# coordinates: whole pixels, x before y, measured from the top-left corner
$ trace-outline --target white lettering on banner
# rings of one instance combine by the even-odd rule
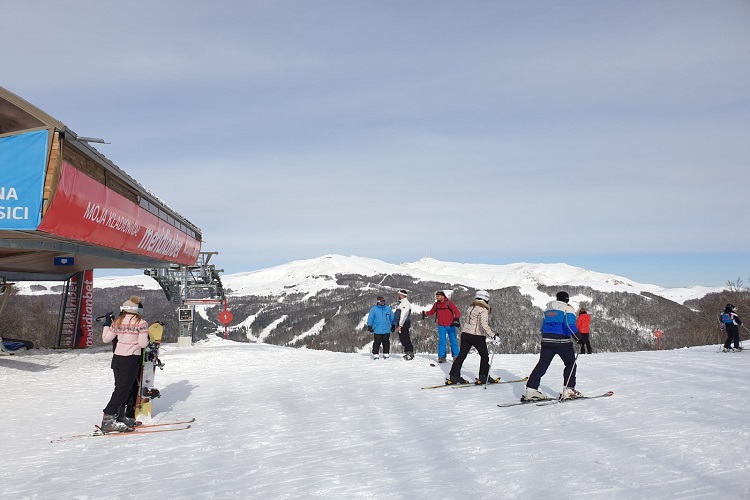
[[[86,341],[86,347],[93,347],[93,333],[94,329],[93,320],[93,280],[84,280],[83,285],[84,292],[82,295],[82,304],[86,304],[81,315],[82,329],[87,336]]]
[[[145,233],[137,248],[142,249],[155,253],[171,257],[177,257],[185,243],[177,236],[172,237],[168,229],[165,231],[161,230],[157,232],[147,227]]]
[[[28,220],[28,207],[4,207],[0,206],[0,220],[6,219],[11,220]]]
[[[98,224],[103,225],[132,236],[136,236],[140,230],[140,225],[136,222],[124,216],[101,207],[97,204],[89,202],[83,214],[83,219],[88,219]]]
[[[11,187],[7,188],[7,192],[5,186],[0,186],[0,200],[9,200],[13,199],[18,201],[18,196],[15,188]]]

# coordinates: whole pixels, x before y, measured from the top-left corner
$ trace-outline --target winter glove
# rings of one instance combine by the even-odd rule
[[[374,331],[372,326],[368,325],[368,331],[372,333]]]
[[[451,326],[458,328],[460,328],[461,324],[459,319],[454,319],[454,320]]]
[[[495,346],[499,346],[501,342],[501,340],[499,334],[495,334],[492,340],[492,342]]]
[[[103,322],[103,326],[111,326],[114,319],[114,317],[112,313],[107,313]]]
[[[396,328],[395,324],[394,326],[393,324],[391,327],[391,333],[395,332]]]
[[[425,320],[426,319],[426,315],[425,311],[422,311],[421,314],[422,320]]]

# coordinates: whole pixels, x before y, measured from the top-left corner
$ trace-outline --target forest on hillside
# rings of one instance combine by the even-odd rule
[[[435,290],[453,290],[452,299],[462,312],[472,301],[473,288],[436,282],[419,282],[408,276],[382,276],[338,275],[339,288],[322,291],[311,296],[290,290],[281,296],[235,296],[228,290],[230,309],[234,317],[229,333],[229,339],[239,342],[257,342],[342,352],[357,352],[373,340],[363,323],[376,295],[382,294],[395,307],[397,290],[402,287],[411,291],[409,297],[416,312],[429,308],[433,303]],[[723,343],[724,333],[719,330],[717,315],[727,303],[737,304],[740,317],[750,316],[750,291],[740,286],[681,304],[647,293],[602,292],[583,286],[565,288],[571,296],[582,295],[591,299],[584,303],[592,317],[591,339],[595,352],[608,352],[652,350],[657,347],[653,331],[662,330],[661,349]],[[539,329],[542,311],[514,286],[490,291],[492,311],[489,325],[503,338],[498,353],[537,353],[540,344]],[[0,319],[0,336],[31,341],[38,347],[56,346],[61,294],[11,295]],[[168,301],[161,290],[133,290],[125,288],[108,288],[94,290],[94,316],[101,316],[109,312],[117,312],[120,304],[132,294],[141,295],[145,307],[143,316],[148,322],[161,321],[166,324],[163,342],[176,342],[179,330],[175,305]],[[434,317],[422,320],[419,314],[413,314],[412,339],[418,352],[435,352],[437,339]],[[224,335],[224,328],[216,319],[221,309],[217,306],[195,316],[195,340],[205,339],[209,335]],[[101,323],[95,324],[95,345],[101,345]],[[553,298],[559,287],[540,287],[541,291]],[[392,353],[401,352],[397,336],[392,334]]]

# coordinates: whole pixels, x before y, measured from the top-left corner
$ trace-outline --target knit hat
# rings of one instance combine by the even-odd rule
[[[408,296],[408,291],[404,289],[400,289],[397,293],[404,296]]]
[[[136,296],[132,296],[123,303],[120,309],[121,312],[139,314],[142,312],[141,301],[140,297]]]
[[[489,302],[490,297],[489,293],[485,290],[477,290],[475,294],[475,299],[480,299],[486,302]]]
[[[377,301],[380,302],[385,302],[385,298],[382,296],[377,296]]]
[[[569,302],[569,295],[567,292],[561,291],[556,294],[556,300],[567,303]]]
[[[440,290],[435,293],[436,297],[438,295],[446,297],[446,294],[442,291]]]

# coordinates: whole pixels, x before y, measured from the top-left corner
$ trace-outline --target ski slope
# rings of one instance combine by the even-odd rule
[[[0,497],[9,499],[198,498],[472,499],[597,498],[617,499],[696,498],[746,499],[750,497],[750,384],[750,353],[719,353],[717,345],[671,351],[585,355],[579,359],[578,390],[591,395],[613,389],[614,397],[539,407],[530,405],[499,409],[496,404],[519,399],[524,383],[479,387],[420,390],[421,386],[440,384],[451,365],[431,366],[425,353],[410,362],[397,357],[373,362],[366,353],[351,354],[295,349],[262,344],[238,344],[213,337],[186,349],[165,343],[161,357],[167,366],[155,377],[163,396],[154,402],[153,422],[196,416],[194,426],[186,431],[50,442],[57,437],[92,431],[112,390],[111,355],[107,348],[73,351],[36,350],[0,358],[0,386],[4,394],[0,424],[4,432]],[[505,379],[528,375],[538,358],[534,355],[496,355],[490,372]],[[562,364],[554,361],[540,388],[550,394],[561,390]],[[480,359],[473,352],[465,362],[463,376],[474,379]]]

